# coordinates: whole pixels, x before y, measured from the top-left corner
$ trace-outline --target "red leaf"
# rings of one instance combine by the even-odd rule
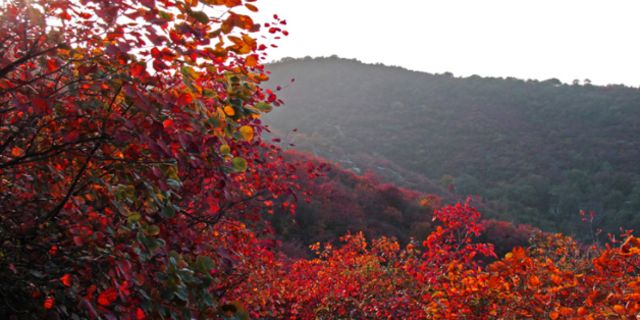
[[[71,20],[72,17],[67,12],[63,12],[59,14],[59,17],[64,20]]]
[[[49,104],[48,103],[45,99],[35,96],[31,98],[31,102],[33,106],[34,106],[36,110],[42,112],[46,112],[48,109]]]
[[[73,130],[64,135],[63,140],[66,144],[67,143],[73,142],[77,140],[79,136],[79,132],[77,130]]]
[[[87,291],[86,296],[87,298],[91,298],[96,290],[96,285],[92,285],[85,291]]]
[[[43,305],[45,309],[49,310],[49,309],[53,308],[53,307],[55,303],[55,298],[51,297],[47,297],[45,300]]]
[[[70,287],[71,285],[71,278],[70,274],[64,274],[61,278],[60,276],[60,280],[64,286]]]
[[[82,238],[79,236],[74,236],[73,238],[73,242],[78,246],[82,246],[84,242]]]
[[[182,40],[182,35],[176,31],[175,30],[171,30],[169,33],[170,39],[175,43],[180,43]]]
[[[134,64],[131,68],[131,75],[136,78],[140,77],[144,72],[145,71],[145,67],[141,64]]]
[[[117,298],[117,292],[115,288],[110,288],[101,292],[98,297],[97,301],[100,305],[104,306],[108,306],[114,302]]]
[[[151,9],[154,9],[156,5],[155,0],[141,0],[140,3],[145,6]]]
[[[165,69],[167,67],[165,63],[159,59],[155,59],[152,64],[154,69],[157,71],[161,71]]]
[[[145,315],[144,311],[140,308],[137,308],[136,311],[136,320],[143,320],[145,319]]]
[[[53,72],[57,70],[58,68],[58,64],[56,60],[54,59],[47,59],[46,64],[47,62],[47,69],[51,72]]]
[[[183,106],[188,104],[192,102],[192,96],[188,93],[182,93],[179,98],[178,100],[178,104],[179,106]]]

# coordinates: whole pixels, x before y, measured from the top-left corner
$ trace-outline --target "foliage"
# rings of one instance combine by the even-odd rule
[[[479,213],[467,203],[443,208],[434,212],[440,226],[425,239],[423,251],[413,242],[403,248],[396,242],[383,237],[368,244],[362,233],[346,236],[341,247],[313,245],[318,258],[279,264],[256,274],[234,290],[235,298],[245,302],[253,316],[271,319],[496,319],[514,318],[537,319],[613,319],[635,317],[640,310],[640,292],[638,263],[640,258],[640,239],[626,235],[626,241],[620,245],[613,243],[604,247],[582,247],[569,237],[558,234],[539,233],[528,248],[516,247],[499,260],[486,264],[479,263],[472,257],[493,256],[491,244],[477,242],[477,237],[483,228],[479,223]]]
[[[284,179],[292,168],[282,163],[277,149],[262,142],[260,115],[280,103],[274,93],[259,86],[267,77],[260,62],[267,46],[256,42],[258,26],[243,11],[256,11],[253,1],[91,0],[67,1],[35,0],[4,0],[0,8],[0,222],[0,318],[76,318],[143,319],[205,317],[217,313],[218,299],[243,276],[247,266],[270,256],[244,224],[233,220],[264,212],[263,202],[290,194],[296,186]],[[268,36],[280,36],[284,22],[276,17]]]

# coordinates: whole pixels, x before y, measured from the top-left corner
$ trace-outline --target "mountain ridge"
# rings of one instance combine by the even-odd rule
[[[581,79],[575,79],[569,82],[560,80],[559,78],[553,77],[544,79],[532,78],[526,78],[515,76],[500,76],[482,75],[475,73],[468,75],[455,75],[455,73],[450,71],[437,72],[433,72],[426,70],[419,70],[399,65],[387,64],[380,62],[367,62],[354,58],[346,58],[335,55],[323,56],[285,57],[270,61],[266,65],[267,67],[275,65],[293,62],[299,62],[325,60],[336,60],[354,62],[366,66],[396,69],[409,72],[429,75],[434,76],[443,76],[460,79],[481,79],[521,81],[526,82],[535,82],[548,83],[561,86],[589,86],[609,88],[614,87],[633,89],[640,89],[640,85],[638,87],[621,83],[593,84],[589,78]]]

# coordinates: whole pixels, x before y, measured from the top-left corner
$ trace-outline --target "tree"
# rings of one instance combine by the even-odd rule
[[[251,0],[174,1],[170,0],[80,0],[76,1],[8,0],[0,8],[0,207],[0,316],[26,318],[48,316],[54,318],[99,317],[129,319],[203,316],[217,311],[217,300],[240,278],[243,264],[267,259],[254,236],[234,218],[262,213],[264,201],[291,193],[295,185],[284,180],[291,168],[283,164],[276,148],[262,142],[260,114],[281,103],[273,93],[259,86],[267,77],[260,62],[267,47],[252,36],[260,27],[241,11],[257,11]],[[268,34],[280,36],[284,22],[275,17]]]

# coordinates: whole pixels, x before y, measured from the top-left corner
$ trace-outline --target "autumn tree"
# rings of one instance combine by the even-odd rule
[[[258,117],[280,103],[274,93],[259,86],[268,77],[260,62],[267,46],[256,41],[260,27],[247,13],[258,10],[250,0],[76,0],[10,0],[0,2],[0,314],[5,318],[107,318],[111,319],[180,318],[216,313],[218,299],[243,276],[242,269],[254,257],[264,259],[257,239],[235,218],[261,214],[263,201],[290,194],[295,185],[283,180],[291,168],[283,163],[277,149],[261,141],[262,125]],[[275,16],[264,38],[279,36],[285,23]]]

